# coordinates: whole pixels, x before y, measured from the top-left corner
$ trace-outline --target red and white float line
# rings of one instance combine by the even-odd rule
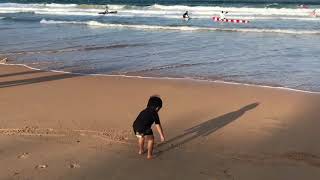
[[[212,17],[213,21],[219,22],[223,22],[236,23],[249,23],[249,21],[247,20],[233,19],[222,19],[219,17],[213,17],[213,19]]]

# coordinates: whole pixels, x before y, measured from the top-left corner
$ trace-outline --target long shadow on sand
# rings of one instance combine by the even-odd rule
[[[71,74],[67,73],[69,74],[60,74],[48,76],[39,77],[28,79],[17,80],[11,81],[0,82],[0,88],[3,88],[17,86],[31,84],[35,83],[39,83],[49,81],[51,81],[63,79],[76,77],[82,75],[75,74]]]
[[[234,111],[204,122],[200,124],[185,130],[182,134],[170,139],[167,141],[163,143],[158,145],[157,148],[158,152],[154,154],[158,156],[177,147],[189,142],[201,136],[203,137],[207,136],[223,127],[237,119],[242,116],[245,112],[253,109],[259,105],[259,103],[253,103],[248,105],[247,105],[238,110]]]
[[[4,74],[0,74],[0,78],[14,76],[22,75],[31,74],[44,72],[46,71],[37,70],[33,70],[35,71],[30,71],[20,72],[14,73]]]

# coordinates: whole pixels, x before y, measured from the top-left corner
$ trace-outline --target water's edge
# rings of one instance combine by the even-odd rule
[[[34,68],[30,66],[23,64],[0,63],[0,65],[11,66],[19,66],[26,67],[26,68],[38,71],[42,71],[58,73],[72,74],[76,75],[89,76],[95,76],[114,77],[121,77],[130,78],[149,79],[160,79],[165,80],[163,79],[178,80],[186,80],[194,82],[203,82],[216,83],[234,85],[257,87],[273,89],[277,89],[291,91],[304,93],[311,94],[320,94],[320,92],[302,90],[285,87],[279,87],[263,85],[251,84],[245,83],[241,83],[229,81],[215,80],[205,80],[190,78],[169,77],[157,77],[141,76],[121,75],[100,74],[92,74],[78,73],[74,73],[65,71],[51,70],[43,70],[38,68]]]

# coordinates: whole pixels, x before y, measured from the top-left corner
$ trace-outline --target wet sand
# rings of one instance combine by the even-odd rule
[[[0,65],[0,179],[151,179],[222,179],[320,179],[320,146],[318,141],[320,122],[320,94],[308,93],[282,89],[189,80],[144,78],[113,76],[86,76],[34,70],[19,66]],[[131,131],[131,124],[138,114],[146,105],[148,97],[155,94],[161,95],[165,106],[159,113],[167,141],[155,147],[155,158],[151,161],[137,154],[136,140]]]

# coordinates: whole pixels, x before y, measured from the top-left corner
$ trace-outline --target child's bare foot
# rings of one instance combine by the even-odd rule
[[[145,153],[145,151],[143,150],[139,150],[138,154],[141,155]]]
[[[148,160],[152,160],[153,158],[153,156],[152,155],[148,155],[147,158]]]

